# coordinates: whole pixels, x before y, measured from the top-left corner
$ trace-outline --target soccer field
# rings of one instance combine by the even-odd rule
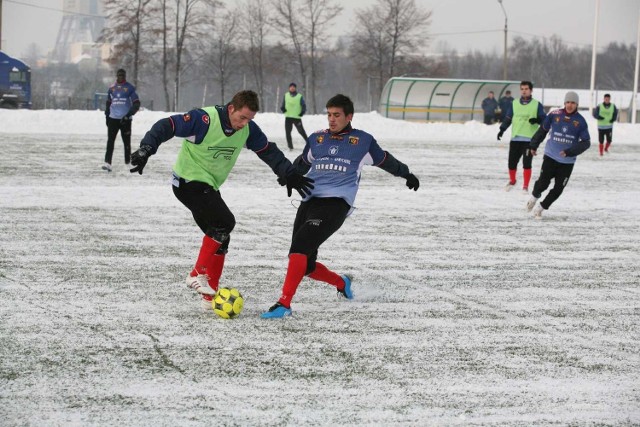
[[[337,272],[353,274],[354,301],[338,300],[333,287],[304,279],[292,304],[293,318],[265,321],[258,316],[277,300],[286,268],[291,229],[296,210],[269,168],[250,152],[244,151],[221,193],[237,219],[221,284],[239,288],[245,297],[245,309],[239,318],[226,321],[200,309],[199,297],[185,287],[184,278],[194,261],[202,238],[189,213],[174,197],[168,179],[180,142],[166,142],[141,175],[130,175],[122,161],[122,143],[117,139],[112,174],[100,171],[105,135],[0,133],[0,426],[96,425],[177,426],[222,425],[635,425],[640,424],[640,173],[638,144],[619,144],[605,160],[597,157],[597,143],[579,159],[564,193],[539,222],[524,209],[528,197],[517,190],[505,193],[507,144],[479,136],[456,143],[425,133],[425,142],[398,137],[379,140],[381,146],[409,165],[422,182],[419,192],[408,191],[402,180],[373,167],[365,169],[355,211],[343,228],[321,247],[318,259]],[[542,158],[534,158],[533,181],[537,178]]]

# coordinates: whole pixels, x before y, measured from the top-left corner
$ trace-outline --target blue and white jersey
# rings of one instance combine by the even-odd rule
[[[128,113],[135,102],[140,102],[134,86],[127,82],[119,83],[115,82],[109,89],[107,103],[109,110],[109,117],[113,119],[121,119]]]
[[[373,136],[363,131],[352,128],[349,126],[338,134],[332,134],[328,129],[313,133],[308,139],[302,154],[302,159],[310,168],[306,175],[315,180],[314,187],[310,195],[304,198],[305,201],[313,197],[319,198],[338,197],[343,199],[352,207],[359,187],[362,167],[366,165],[382,165],[388,154],[382,150]]]
[[[590,146],[590,136],[587,123],[583,117],[577,111],[569,115],[565,109],[557,109],[548,114],[540,127],[546,132],[549,132],[550,136],[545,145],[545,155],[563,164],[572,164],[576,162],[576,156],[587,150]],[[565,152],[566,158],[560,155],[561,150]]]

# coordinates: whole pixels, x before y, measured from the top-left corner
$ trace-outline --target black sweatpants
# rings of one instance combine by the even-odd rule
[[[599,141],[600,144],[603,144],[606,137],[606,142],[610,144],[612,141],[612,129],[598,129],[598,133]]]
[[[532,195],[537,198],[540,198],[542,193],[548,188],[552,179],[555,181],[554,186],[540,204],[546,210],[559,198],[568,182],[575,164],[567,164],[561,163],[545,155],[543,159],[540,175],[533,188]]]
[[[301,203],[298,209],[294,223],[291,246],[288,254],[295,253],[307,255],[307,269],[305,274],[309,274],[314,271],[319,247],[323,243],[342,226],[350,209],[348,204],[343,198],[311,198],[310,200]]]
[[[197,224],[203,233],[222,244],[217,253],[222,254],[226,253],[229,245],[231,231],[234,229],[236,222],[234,216],[222,198],[220,192],[216,190],[208,184],[197,181],[192,181],[188,182],[181,178],[177,181],[178,187],[174,179],[173,191],[178,200],[190,210]]]
[[[520,158],[524,159],[523,160],[523,169],[531,169],[532,165],[532,159],[533,157],[529,148],[529,142],[524,142],[510,141],[509,150],[508,165],[508,169],[513,170],[517,169]]]
[[[295,124],[295,126],[300,135],[304,138],[305,144],[306,144],[308,137],[303,127],[301,119],[297,118],[285,117],[285,131],[287,144],[289,149],[293,149],[292,136],[291,137],[292,128]]]
[[[132,120],[121,121],[120,119],[107,118],[108,136],[105,158],[105,163],[112,164],[112,159],[115,140],[118,133],[120,131],[122,140],[124,145],[124,156],[125,164],[129,164],[131,152],[131,126]]]

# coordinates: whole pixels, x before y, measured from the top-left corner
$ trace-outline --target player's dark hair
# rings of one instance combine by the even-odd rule
[[[350,98],[342,94],[337,94],[328,100],[326,106],[327,109],[331,107],[336,108],[342,108],[345,115],[347,116],[354,113],[354,105]]]
[[[609,93],[606,93],[604,96],[605,98],[609,97],[610,98],[611,97]]]
[[[530,81],[521,81],[520,84],[520,86],[528,86],[531,91],[533,88],[533,83]]]
[[[258,95],[254,91],[248,90],[244,90],[235,94],[231,100],[231,104],[235,110],[239,110],[246,106],[253,112],[259,112],[259,100]]]

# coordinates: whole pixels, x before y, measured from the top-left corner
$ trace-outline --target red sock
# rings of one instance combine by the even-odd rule
[[[345,284],[343,279],[339,275],[332,271],[322,264],[316,261],[316,267],[314,271],[309,275],[310,278],[327,283],[339,289],[344,289]]]
[[[530,181],[532,173],[532,170],[530,169],[523,169],[523,175],[524,181],[523,188],[528,188]]]
[[[516,182],[516,169],[509,169],[509,173],[510,181],[511,184],[515,184]]]
[[[209,278],[208,283],[211,288],[217,291],[218,289],[220,278],[223,270],[225,258],[225,254],[219,254],[215,253],[210,259],[206,267],[206,272]]]
[[[611,144],[611,142],[607,142],[605,147],[605,151],[609,152],[608,151]]]
[[[307,256],[302,254],[294,253],[289,255],[288,268],[282,290],[282,294],[279,300],[280,303],[286,307],[289,308],[292,299],[296,291],[298,286],[304,277],[307,266]]]
[[[221,245],[221,243],[217,241],[206,235],[202,239],[202,244],[196,263],[190,275],[192,276],[196,276],[199,274],[203,274],[206,272],[206,268],[210,258],[214,255]]]
[[[602,155],[603,155],[604,144],[600,143],[599,146],[599,154]]]

